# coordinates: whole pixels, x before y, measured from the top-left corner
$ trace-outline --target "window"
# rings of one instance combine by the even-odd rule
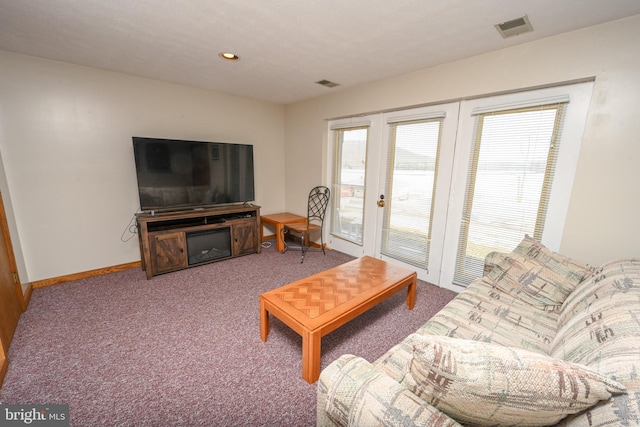
[[[331,226],[334,248],[354,256],[374,256],[417,271],[419,279],[458,291],[482,275],[486,255],[493,251],[510,252],[527,233],[555,251],[559,251],[594,82],[581,82],[565,85],[450,102],[349,118],[337,119],[329,123],[330,143],[327,148],[330,158],[333,196]]]
[[[516,246],[525,234],[541,239],[545,223],[550,190],[557,159],[556,153],[560,142],[560,131],[563,114],[563,103],[549,105],[476,114],[476,128],[466,189],[454,282],[465,285],[475,278],[482,276],[484,258],[490,252],[496,250],[508,252]]]
[[[335,167],[332,186],[333,198],[333,209],[331,233],[346,240],[362,245],[363,236],[362,231],[364,216],[364,202],[367,149],[368,126],[351,128],[339,129],[335,132],[336,137],[335,144]]]

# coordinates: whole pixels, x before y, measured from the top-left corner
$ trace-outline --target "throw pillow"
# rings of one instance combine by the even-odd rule
[[[396,426],[401,425],[409,427],[462,427],[456,421],[425,402],[398,382],[389,377],[375,366],[364,359],[351,355],[343,355],[326,368],[320,378],[318,396],[324,393],[326,397],[325,406],[318,406],[319,413],[323,408],[327,418],[321,425],[329,424],[342,427],[354,425],[361,426]]]
[[[568,286],[574,287],[581,282],[587,277],[591,275],[594,269],[587,264],[560,254],[549,249],[545,245],[526,234],[523,239],[513,251],[513,252],[530,257],[535,259],[560,276],[564,278]]]
[[[535,306],[556,306],[560,307],[576,285],[567,283],[563,276],[535,259],[513,252],[504,256],[502,260],[486,275],[486,279],[495,287],[522,300]]]
[[[624,386],[584,366],[566,362],[522,349],[494,345],[477,341],[438,336],[423,336],[415,334],[410,337],[413,347],[413,358],[408,375],[404,382],[407,387],[430,404],[458,421],[479,425],[505,425],[538,426],[554,424],[570,414],[577,413],[611,397],[612,393],[619,393],[625,390]]]

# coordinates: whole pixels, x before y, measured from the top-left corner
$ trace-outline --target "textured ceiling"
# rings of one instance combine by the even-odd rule
[[[307,99],[389,77],[407,73],[486,52],[606,22],[640,13],[640,0],[278,0],[0,0],[0,49],[71,63],[193,86],[266,101],[285,104]],[[535,31],[507,39],[501,37],[493,25],[527,14]],[[218,53],[231,50],[242,58],[239,62],[228,63],[218,59]],[[331,89],[314,83],[324,79],[341,84]]]

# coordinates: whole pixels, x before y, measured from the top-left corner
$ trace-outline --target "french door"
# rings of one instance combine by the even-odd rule
[[[421,279],[435,283],[439,280],[446,216],[446,201],[449,192],[454,145],[441,142],[455,140],[459,103],[450,103],[436,106],[331,122],[330,132],[332,139],[328,155],[333,159],[332,180],[332,196],[329,244],[335,249],[354,256],[371,255],[416,270]]]
[[[559,246],[581,140],[591,94],[591,82],[573,85],[451,103],[330,122],[329,148],[332,197],[329,244],[335,249],[356,256],[369,255],[417,270],[419,279],[458,291],[481,275],[484,256],[491,250],[511,250],[526,233],[536,237],[556,251]]]
[[[451,170],[453,163],[454,145],[445,142],[455,141],[459,103],[449,103],[435,106],[383,114],[382,154],[379,171],[380,181],[377,193],[376,211],[375,256],[417,271],[420,278],[432,283],[438,283],[442,263],[444,235],[447,211],[446,207],[451,181]]]
[[[377,229],[376,195],[380,180],[379,172],[381,145],[382,115],[374,115],[333,121],[330,126],[330,142],[328,146],[328,158],[332,159],[330,172],[331,180],[330,184],[332,201],[330,207],[329,223],[330,234],[327,241],[332,248],[356,257],[375,254],[375,234],[370,232]]]

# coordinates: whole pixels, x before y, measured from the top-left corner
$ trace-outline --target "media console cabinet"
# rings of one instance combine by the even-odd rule
[[[161,213],[141,213],[136,215],[142,266],[148,280],[156,275],[183,269],[202,264],[231,258],[243,255],[261,252],[260,231],[260,207],[248,204]]]

